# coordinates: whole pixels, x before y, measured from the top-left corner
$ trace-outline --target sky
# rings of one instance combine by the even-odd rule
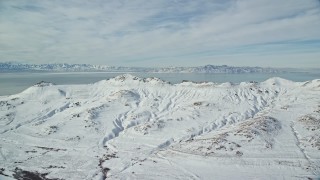
[[[75,63],[98,64],[117,66],[163,67],[170,66],[198,66],[210,64],[215,65],[247,66],[320,68],[320,0],[173,0],[0,0],[0,62],[16,62],[40,64],[45,63]]]

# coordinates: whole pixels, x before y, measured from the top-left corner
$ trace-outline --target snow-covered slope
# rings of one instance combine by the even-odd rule
[[[42,82],[16,95],[0,97],[0,179],[22,178],[63,179],[233,179],[313,179],[320,178],[320,80],[304,82],[293,82],[278,78],[273,78],[259,84],[246,82],[238,84],[195,83],[187,82],[173,85],[156,78],[143,79],[129,75],[122,75],[114,78],[87,85],[58,85]]]

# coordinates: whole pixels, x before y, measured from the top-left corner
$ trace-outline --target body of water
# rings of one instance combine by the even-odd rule
[[[5,95],[10,95],[18,93],[31,86],[41,81],[51,82],[55,84],[87,84],[114,77],[124,73],[87,72],[89,73],[0,73],[0,96]],[[288,73],[266,74],[258,73],[260,74],[205,74],[183,73],[129,73],[142,78],[149,77],[157,77],[163,80],[168,81],[172,83],[179,83],[184,80],[188,80],[198,82],[208,81],[209,82],[216,82],[220,83],[225,82],[230,82],[237,83],[247,81],[255,81],[259,82],[264,81],[272,77],[279,77],[290,80],[295,81],[306,81],[316,79],[320,79],[320,73],[312,73],[301,72],[297,73]]]

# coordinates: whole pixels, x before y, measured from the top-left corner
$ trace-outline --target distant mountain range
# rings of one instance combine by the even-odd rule
[[[212,65],[201,66],[195,67],[174,67],[158,68],[136,67],[119,67],[103,65],[79,64],[69,64],[65,63],[57,64],[25,64],[8,62],[0,63],[0,72],[135,72],[158,73],[235,73],[275,73],[282,72],[282,70],[273,68],[251,67],[236,67],[224,65],[220,66]]]

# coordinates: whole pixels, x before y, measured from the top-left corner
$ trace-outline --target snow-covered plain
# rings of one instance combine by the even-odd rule
[[[0,97],[0,179],[21,179],[25,178],[36,179],[201,179],[316,179],[320,177],[320,79],[306,82],[294,82],[278,78],[273,78],[261,83],[245,82],[239,84],[223,83],[199,83],[185,82],[178,84],[171,84],[156,78],[143,79],[129,75],[122,75],[114,78],[87,85],[55,85],[43,82],[29,88],[20,94]]]

